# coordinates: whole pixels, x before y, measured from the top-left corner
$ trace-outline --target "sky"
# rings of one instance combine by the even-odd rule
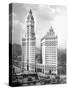
[[[40,47],[40,41],[43,36],[46,35],[46,34],[49,30],[52,25],[53,28],[55,33],[58,37],[58,47],[61,48],[66,48],[66,39],[67,23],[67,10],[66,6],[53,5],[37,4],[25,4],[19,3],[15,3],[11,6],[13,7],[12,10],[12,14],[10,12],[10,17],[12,16],[12,43],[22,44],[22,39],[25,35],[26,29],[27,31],[26,25],[26,21],[30,8],[32,11],[32,13],[34,18],[35,24],[35,28],[36,42],[36,46],[39,47]],[[11,22],[10,23],[11,25]]]

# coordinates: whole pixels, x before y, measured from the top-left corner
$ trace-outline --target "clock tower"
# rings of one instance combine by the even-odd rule
[[[36,41],[35,40],[37,39],[35,38],[35,31],[34,31],[34,18],[32,14],[32,11],[30,10],[28,16],[27,16],[27,20],[26,23],[28,24],[26,26],[27,27],[27,30],[26,29],[25,42],[24,42],[24,40],[22,41],[23,51],[22,52],[24,51],[24,53],[23,53],[24,55],[23,56],[24,58],[23,59],[24,60],[24,67],[27,71],[32,71],[35,72],[35,43]],[[26,43],[23,45],[23,43]],[[24,46],[25,45],[25,46]]]

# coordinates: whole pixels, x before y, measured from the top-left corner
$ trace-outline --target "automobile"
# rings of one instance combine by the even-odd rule
[[[32,77],[33,76],[30,76],[23,78],[22,84],[25,85],[23,84],[30,85],[34,85],[38,83],[39,81],[39,80]]]
[[[33,85],[38,83],[39,81],[39,79],[37,73],[33,73],[29,72],[31,73],[19,73],[15,75],[16,79],[16,82],[15,80],[14,84],[25,85]]]
[[[57,74],[54,78],[51,78],[51,84],[59,84],[60,82],[60,78]]]
[[[51,84],[57,84],[57,82],[53,77],[51,80]]]
[[[58,85],[60,82],[60,76],[56,76],[55,79]]]
[[[45,77],[44,76],[41,80],[40,78],[40,83],[43,84],[50,84],[51,79],[50,78],[49,76]]]

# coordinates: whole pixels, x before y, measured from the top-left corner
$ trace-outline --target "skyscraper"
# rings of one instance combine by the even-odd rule
[[[57,74],[57,36],[56,36],[54,31],[53,30],[52,25],[50,29],[48,33],[47,31],[47,33],[41,40],[42,56],[42,63],[44,66],[44,73],[50,73],[51,74],[52,73]]]
[[[24,70],[31,71],[35,71],[35,43],[36,37],[35,39],[34,25],[34,18],[32,14],[32,11],[30,10],[28,15],[27,18],[27,22],[26,20],[27,26],[27,30],[26,31],[25,38],[22,39],[22,58]]]

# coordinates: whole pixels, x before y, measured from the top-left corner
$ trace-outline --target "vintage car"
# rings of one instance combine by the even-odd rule
[[[27,73],[29,74],[25,73],[20,73],[16,75],[16,83],[20,85],[33,85],[38,83],[39,81],[37,73]]]

